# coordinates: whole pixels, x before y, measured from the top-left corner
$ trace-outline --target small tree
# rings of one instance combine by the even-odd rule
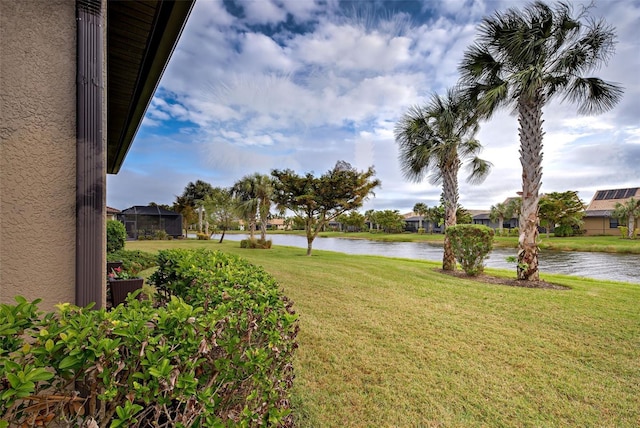
[[[373,167],[360,173],[348,163],[343,161],[338,161],[334,168],[319,177],[314,177],[312,173],[308,173],[304,176],[300,176],[290,169],[284,170],[273,170],[272,175],[274,179],[274,191],[273,201],[278,205],[279,209],[289,209],[304,221],[307,240],[307,256],[311,255],[313,241],[321,230],[332,220],[344,213],[361,207],[364,202],[372,193],[374,188],[380,186],[380,181],[373,178],[375,173]]]
[[[451,226],[446,229],[446,233],[450,239],[456,259],[461,265],[464,271],[471,276],[476,276],[484,271],[484,261],[489,255],[493,248],[493,244],[494,230],[486,226],[480,225],[459,225]]]
[[[204,205],[207,216],[207,220],[210,220],[215,227],[220,228],[221,232],[219,243],[222,243],[225,236],[225,231],[231,229],[236,220],[236,202],[233,197],[231,189],[221,188],[213,188],[212,193],[205,198]]]
[[[341,230],[347,233],[349,227],[357,231],[361,231],[365,223],[365,216],[354,209],[347,214],[343,214],[337,217],[337,219],[341,224],[341,226],[346,226]]]
[[[540,198],[539,207],[539,217],[542,224],[546,225],[547,231],[547,237],[549,237],[549,232],[552,227],[557,227],[553,234],[556,236],[569,236],[573,234],[574,227],[579,227],[583,224],[582,220],[585,205],[578,195],[577,191],[567,191],[565,192],[553,192],[544,195]]]
[[[634,235],[635,225],[635,219],[640,216],[640,199],[630,198],[627,202],[623,203],[617,203],[614,210],[613,215],[614,218],[618,218],[622,220],[627,220],[627,238],[632,239]]]
[[[381,226],[385,233],[396,233],[404,231],[405,222],[405,218],[400,214],[398,210],[385,210],[383,211],[378,211],[376,218],[379,225]]]
[[[108,220],[106,227],[107,251],[109,253],[121,250],[124,248],[127,235],[125,226],[119,221],[115,220]]]

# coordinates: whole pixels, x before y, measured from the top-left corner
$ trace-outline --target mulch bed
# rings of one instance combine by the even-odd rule
[[[563,286],[558,284],[550,283],[543,280],[533,281],[524,281],[511,278],[497,277],[485,274],[484,273],[474,277],[467,275],[463,270],[445,271],[437,267],[434,271],[451,276],[484,283],[516,287],[562,290],[570,290],[570,287]]]

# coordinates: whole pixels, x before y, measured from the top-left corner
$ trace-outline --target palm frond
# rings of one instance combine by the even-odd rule
[[[479,184],[483,182],[489,174],[493,165],[491,162],[475,157],[468,163],[466,168],[469,172],[466,181],[471,184]]]
[[[618,84],[606,82],[598,78],[585,78],[575,77],[568,86],[568,88],[562,100],[568,100],[579,104],[578,111],[581,114],[597,114],[611,109],[619,102],[623,94],[623,88]]]

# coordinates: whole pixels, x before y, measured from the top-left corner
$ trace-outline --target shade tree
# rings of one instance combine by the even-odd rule
[[[379,180],[375,178],[375,172],[372,166],[364,171],[359,171],[344,161],[338,161],[334,167],[317,178],[310,172],[300,176],[291,169],[278,170],[274,169],[271,174],[274,179],[274,193],[273,200],[277,205],[279,209],[288,209],[304,222],[307,241],[307,256],[311,255],[313,242],[317,235],[329,222],[346,212],[360,208],[364,202],[380,184]]]

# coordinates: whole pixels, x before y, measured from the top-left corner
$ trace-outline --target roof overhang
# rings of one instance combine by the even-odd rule
[[[149,104],[190,13],[195,0],[170,1],[166,0],[147,1],[108,1],[107,9],[107,173],[114,174],[118,173],[136,134]]]

